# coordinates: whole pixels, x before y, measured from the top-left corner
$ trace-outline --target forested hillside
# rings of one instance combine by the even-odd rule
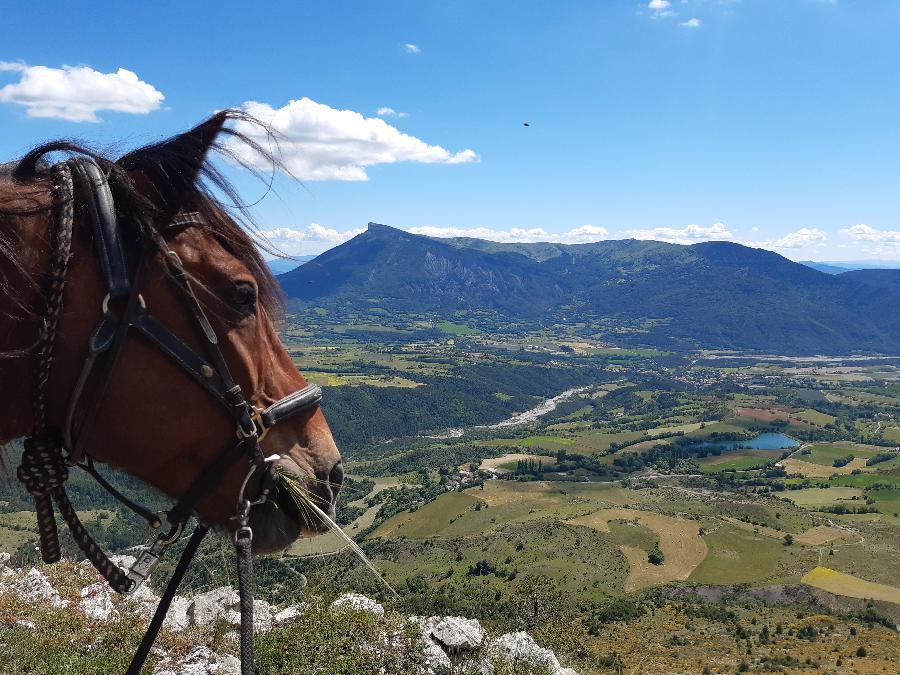
[[[687,246],[648,241],[622,240],[573,245],[551,244],[502,244],[470,239],[434,239],[371,223],[367,231],[279,278],[294,309],[318,308],[333,315],[373,318],[400,313],[445,318],[468,314],[474,323],[546,325],[581,322],[593,331],[603,330],[611,342],[679,349],[700,347],[794,354],[870,352],[896,353],[900,348],[900,292],[897,285],[872,271],[830,275],[791,261],[775,253],[728,242],[709,242]]]

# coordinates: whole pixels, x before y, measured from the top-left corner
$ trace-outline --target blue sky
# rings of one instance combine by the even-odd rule
[[[218,108],[243,105],[272,121],[289,139],[284,158],[304,183],[277,180],[278,198],[267,198],[257,210],[274,241],[293,254],[319,253],[374,221],[433,235],[467,234],[502,240],[586,241],[630,236],[680,242],[726,239],[773,249],[795,260],[900,259],[900,3],[893,0],[610,0],[599,2],[518,2],[142,3],[7,3],[0,16],[0,157],[11,158],[48,137],[73,136],[125,149],[187,128]],[[241,178],[248,201],[260,196],[262,186]]]

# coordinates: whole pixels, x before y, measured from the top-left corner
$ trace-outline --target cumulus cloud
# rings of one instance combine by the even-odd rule
[[[679,24],[683,27],[690,28],[697,28],[701,27],[702,23],[700,19],[696,18],[692,18]]]
[[[20,63],[0,62],[0,72],[10,72],[19,74],[20,78],[18,82],[8,84],[0,88],[0,103],[9,103],[24,106],[28,117],[61,119],[76,122],[99,122],[98,111],[110,111],[137,114],[146,114],[158,109],[165,96],[153,86],[139,79],[134,72],[121,68],[113,73],[103,73],[86,66],[70,66],[64,65],[60,68],[41,66],[30,66]]]
[[[891,246],[900,246],[900,231],[892,230],[880,230],[872,227],[866,224],[858,224],[848,228],[841,230],[841,234],[848,236],[857,242],[869,242],[883,244]]]
[[[771,247],[777,249],[790,249],[814,247],[823,245],[827,241],[828,237],[827,233],[820,229],[816,228],[801,228],[782,237],[771,243]]]
[[[426,236],[439,238],[462,237],[476,238],[505,243],[518,243],[551,242],[572,244],[598,241],[608,238],[608,231],[601,226],[585,225],[560,233],[550,233],[542,228],[513,228],[506,230],[499,230],[487,228],[466,228],[431,226],[426,225],[409,228],[409,232]]]
[[[410,43],[406,43],[402,45],[405,52],[412,54],[421,54],[422,50],[416,44]]]
[[[707,227],[691,224],[681,229],[661,227],[650,229],[628,230],[627,234],[634,239],[647,240],[655,240],[680,244],[693,244],[701,241],[716,240],[733,240],[734,236],[723,223],[719,222]]]
[[[300,255],[308,253],[313,249],[318,250],[340,244],[363,232],[365,228],[341,231],[323,226],[317,223],[312,223],[304,229],[297,229],[286,227],[260,231],[258,235],[271,244],[278,250],[289,255]]]
[[[671,16],[676,13],[670,9],[671,3],[667,0],[651,0],[646,7],[653,12],[653,17],[662,17]]]
[[[409,117],[407,112],[399,112],[394,109],[390,107],[380,107],[376,112],[377,115],[383,117],[391,117],[395,116],[401,118]]]
[[[480,159],[474,150],[467,149],[453,153],[438,145],[431,145],[413,136],[403,133],[380,118],[368,118],[353,110],[339,110],[303,97],[277,109],[265,103],[249,101],[242,106],[245,111],[271,125],[278,137],[278,151],[284,164],[296,178],[309,181],[318,180],[368,181],[367,167],[402,162],[453,164],[476,162]],[[271,142],[263,130],[247,122],[238,122],[236,128],[265,147]],[[247,163],[261,169],[268,168],[260,156],[236,144],[233,149]]]

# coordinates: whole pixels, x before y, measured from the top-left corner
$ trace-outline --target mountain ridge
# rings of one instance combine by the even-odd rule
[[[374,304],[388,311],[446,315],[463,311],[489,311],[512,320],[548,325],[572,319],[616,324],[624,342],[667,348],[714,348],[803,354],[869,352],[900,353],[900,292],[892,286],[874,284],[857,275],[831,275],[791,261],[771,251],[720,241],[684,245],[631,239],[579,244],[531,243],[499,243],[467,238],[441,239],[419,235],[372,222],[366,231],[278,278],[288,298],[298,307],[327,304],[368,310]]]

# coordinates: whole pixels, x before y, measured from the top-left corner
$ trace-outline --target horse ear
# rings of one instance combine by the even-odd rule
[[[160,143],[140,148],[120,158],[116,163],[132,178],[138,190],[153,203],[163,218],[170,218],[185,206],[187,201],[197,193],[197,179],[203,171],[208,152],[216,145],[216,141],[230,115],[228,110],[216,114],[190,130]]]

